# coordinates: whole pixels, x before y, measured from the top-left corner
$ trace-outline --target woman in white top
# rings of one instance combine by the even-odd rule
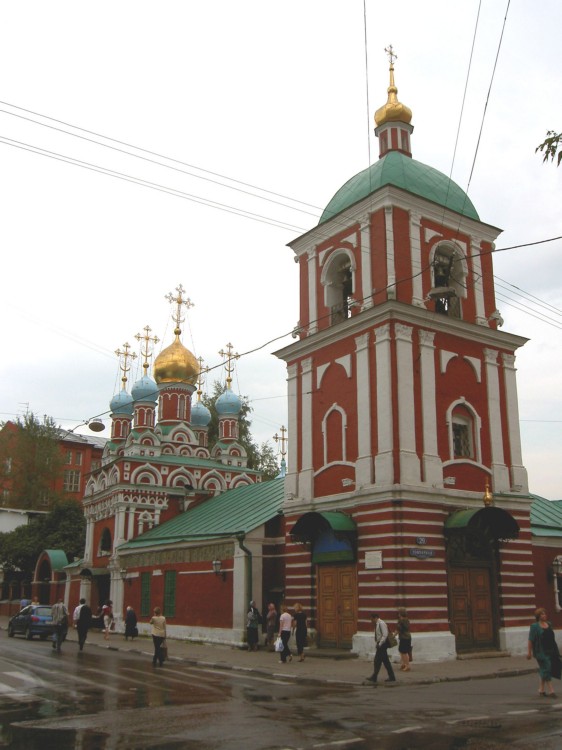
[[[289,612],[287,605],[283,605],[283,611],[280,617],[280,627],[279,636],[283,643],[283,650],[280,655],[280,663],[286,663],[287,659],[292,662],[292,656],[288,644],[291,634],[292,622],[293,618]]]
[[[162,666],[164,660],[164,656],[162,651],[162,647],[166,638],[166,621],[165,617],[161,615],[161,611],[159,607],[155,607],[153,611],[154,614],[150,621],[152,638],[154,647],[154,654],[152,663],[155,667],[157,662]]]

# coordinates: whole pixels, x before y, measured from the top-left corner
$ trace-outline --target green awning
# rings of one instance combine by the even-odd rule
[[[336,533],[349,532],[356,533],[356,525],[353,519],[348,515],[340,511],[327,511],[325,512],[309,512],[304,514],[293,527],[290,533],[292,537],[305,541],[312,541],[322,532],[330,530]]]
[[[512,515],[505,510],[494,506],[480,508],[460,510],[451,513],[447,518],[444,525],[445,535],[465,530],[483,531],[490,531],[494,539],[516,539],[519,534],[519,527]]]

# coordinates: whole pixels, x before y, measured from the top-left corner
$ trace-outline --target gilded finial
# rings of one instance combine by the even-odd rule
[[[285,426],[281,426],[279,430],[281,434],[280,436],[277,432],[273,437],[276,442],[280,444],[280,448],[279,450],[283,460],[287,452],[286,449],[286,444],[288,440],[287,435],[286,437],[287,429]]]
[[[147,324],[143,329],[145,333],[144,336],[140,333],[136,333],[135,338],[139,341],[144,341],[143,350],[141,350],[141,355],[143,358],[143,368],[145,377],[148,373],[149,365],[149,360],[153,354],[153,350],[148,349],[151,342],[155,346],[160,340],[156,335],[152,337],[150,335],[151,329]]]
[[[209,372],[209,367],[203,367],[203,363],[204,361],[202,357],[198,357],[197,360],[199,364],[199,373],[197,383],[197,401],[200,402],[202,394],[202,388],[205,381],[203,376]]]
[[[388,97],[386,104],[379,108],[375,114],[375,123],[378,128],[385,123],[397,121],[399,122],[410,123],[413,114],[409,108],[398,101],[397,94],[397,89],[394,79],[394,61],[398,58],[391,44],[385,50],[390,62],[389,68],[390,78],[390,84],[387,90]]]
[[[221,357],[225,358],[225,367],[227,374],[226,383],[226,389],[230,391],[232,379],[231,375],[234,369],[233,361],[240,358],[240,355],[237,353],[233,353],[233,346],[230,342],[226,346],[226,352],[222,349],[218,352]]]
[[[491,491],[488,483],[486,483],[485,487],[485,491],[483,497],[483,502],[485,506],[485,507],[489,507],[493,505],[493,495]]]
[[[119,357],[119,366],[122,372],[121,383],[122,381],[122,390],[126,390],[127,377],[127,373],[130,369],[129,360],[134,361],[137,357],[136,353],[130,351],[130,344],[126,342],[123,346],[123,352],[119,349],[115,350],[115,354]]]
[[[176,325],[174,332],[178,338],[181,333],[180,324],[186,319],[181,316],[181,309],[183,305],[188,309],[194,306],[194,305],[189,298],[183,298],[185,290],[181,284],[176,289],[177,295],[170,293],[164,297],[171,303],[175,303],[177,307],[176,310],[176,314],[172,313],[172,318]]]

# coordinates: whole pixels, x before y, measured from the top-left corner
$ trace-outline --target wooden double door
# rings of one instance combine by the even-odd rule
[[[494,618],[494,600],[491,582],[492,577],[490,567],[452,567],[449,571],[449,585],[453,631],[456,637],[456,645],[457,651],[466,651],[493,648],[497,646],[496,640]]]
[[[353,636],[357,629],[357,578],[355,565],[318,565],[317,570],[318,592],[318,621],[317,625],[319,645],[323,647],[344,648],[351,648]]]

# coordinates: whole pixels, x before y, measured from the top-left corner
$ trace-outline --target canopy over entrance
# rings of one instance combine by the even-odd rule
[[[497,507],[492,506],[475,509],[458,510],[450,514],[446,520],[444,526],[444,535],[449,535],[467,530],[476,531],[482,531],[487,530],[495,540],[510,539],[518,539],[519,531],[519,526],[511,514],[505,510]]]
[[[321,563],[355,561],[355,551],[356,525],[353,519],[345,513],[338,511],[327,511],[325,512],[310,512],[305,514],[299,519],[290,532],[293,540],[311,543],[313,548],[312,562],[316,564]]]

